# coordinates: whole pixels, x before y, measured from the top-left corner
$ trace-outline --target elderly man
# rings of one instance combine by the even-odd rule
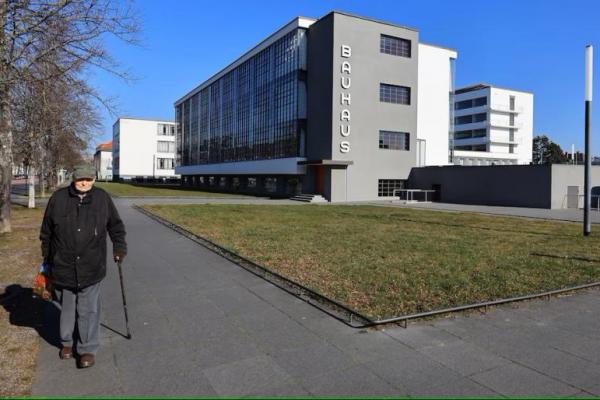
[[[44,262],[50,266],[50,278],[55,288],[57,301],[61,309],[60,322],[60,335],[62,346],[59,355],[61,359],[69,359],[73,357],[73,347],[75,338],[79,369],[94,366],[96,353],[99,347],[100,299],[100,283],[106,275],[106,238],[108,232],[113,244],[113,257],[115,261],[122,261],[127,252],[125,227],[110,197],[104,190],[94,187],[95,177],[95,169],[88,165],[76,166],[73,172],[73,182],[68,187],[57,190],[49,200],[41,227],[40,238]],[[79,337],[73,337],[76,324]]]

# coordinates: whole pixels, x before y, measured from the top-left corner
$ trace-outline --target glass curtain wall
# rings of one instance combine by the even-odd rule
[[[306,108],[299,101],[305,101],[305,97],[298,95],[305,84],[302,72],[302,61],[305,57],[305,29],[298,29],[291,32],[180,104],[176,108],[177,134],[177,163],[181,166],[215,163],[270,159],[302,156],[299,135],[304,125],[299,111]]]

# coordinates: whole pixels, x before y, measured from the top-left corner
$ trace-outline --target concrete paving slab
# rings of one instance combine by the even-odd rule
[[[412,397],[495,397],[499,397],[500,395],[492,390],[467,378],[459,378],[459,379],[441,384],[437,384],[433,381],[431,384],[412,389],[407,393]]]
[[[418,349],[436,346],[441,346],[448,345],[462,340],[460,338],[448,332],[431,325],[421,324],[418,325],[414,324],[408,329],[388,329],[386,333],[397,340],[414,349]]]
[[[341,369],[325,374],[306,378],[301,381],[302,386],[308,389],[310,393],[317,396],[406,396],[407,393],[400,387],[394,386],[378,377],[363,366],[358,365],[345,369]]]
[[[396,387],[401,387],[408,393],[418,393],[429,387],[449,385],[453,382],[460,381],[463,377],[459,373],[421,354],[414,350],[409,349],[402,355],[390,356],[380,358],[361,364],[366,368],[378,376]]]
[[[261,348],[252,338],[247,336],[242,338],[227,335],[221,338],[208,340],[201,337],[188,338],[186,347],[189,354],[196,360],[196,364],[195,368],[205,369],[214,367],[264,355],[268,355],[268,352]]]
[[[322,341],[304,347],[285,349],[272,354],[273,359],[291,376],[299,379],[326,374],[340,368],[340,366],[348,367],[357,364],[357,362],[328,342]]]
[[[268,356],[263,355],[202,370],[205,375],[220,396],[241,396],[253,393],[263,393],[273,390],[284,382],[288,381],[290,377],[284,370],[280,368],[274,360]]]
[[[569,396],[580,392],[581,389],[565,384],[556,380],[525,367],[512,363],[479,374],[473,375],[471,379],[505,396]]]
[[[463,341],[455,341],[450,343],[443,343],[439,345],[425,347],[418,350],[419,352],[465,376],[492,369],[501,365],[509,363],[509,361],[479,347]]]

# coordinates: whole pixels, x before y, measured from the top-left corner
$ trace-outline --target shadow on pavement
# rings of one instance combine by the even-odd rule
[[[50,345],[60,348],[59,324],[60,312],[58,308],[52,303],[41,299],[34,296],[31,288],[25,288],[17,284],[12,284],[7,287],[4,293],[0,294],[0,303],[9,314],[9,320],[10,324],[17,326],[29,327],[35,329],[42,338]]]

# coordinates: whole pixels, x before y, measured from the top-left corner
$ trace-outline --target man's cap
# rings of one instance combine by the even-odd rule
[[[74,180],[87,178],[90,179],[95,179],[96,175],[96,173],[95,169],[92,165],[86,164],[81,164],[76,166],[75,166],[73,171],[72,178]]]

